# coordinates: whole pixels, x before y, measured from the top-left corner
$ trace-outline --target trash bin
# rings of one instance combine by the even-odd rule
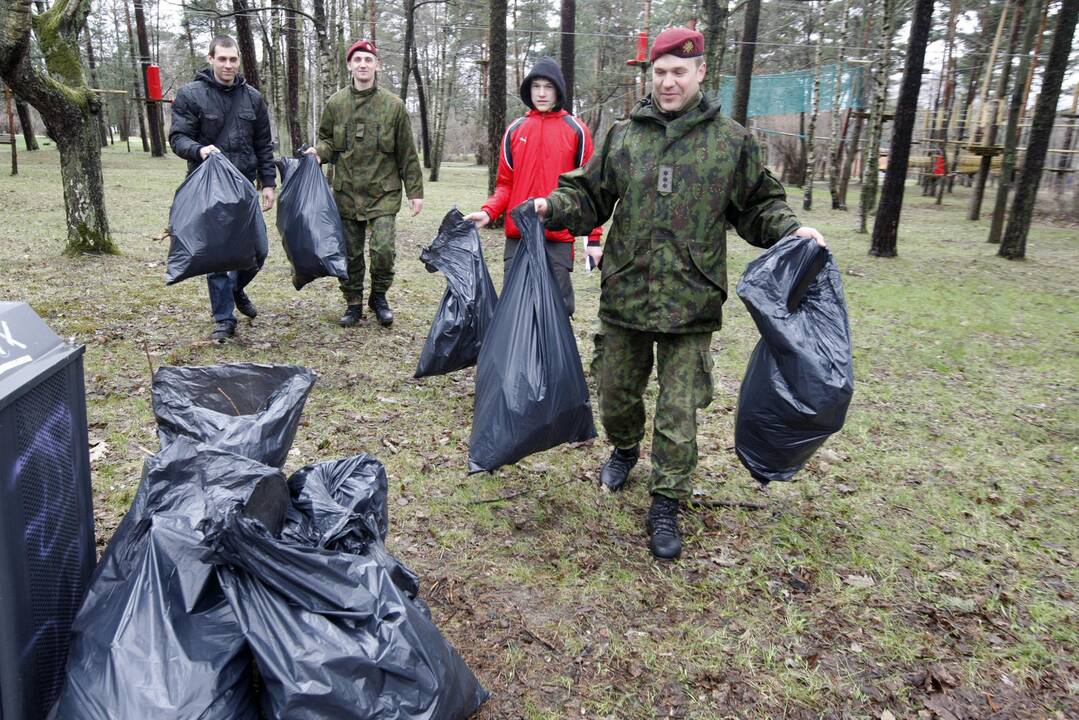
[[[62,341],[26,303],[0,301],[0,589],[0,717],[4,720],[37,720],[44,717],[63,683],[72,622],[82,601],[95,560],[95,552],[83,366],[83,347]]]

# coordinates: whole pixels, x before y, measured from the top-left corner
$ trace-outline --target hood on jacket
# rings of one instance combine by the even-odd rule
[[[208,67],[196,72],[195,80],[204,82],[217,89],[224,92],[229,92],[234,88],[244,85],[246,82],[242,75],[238,74],[235,76],[234,81],[231,85],[225,85],[219,82],[214,75],[212,68]]]
[[[560,68],[554,59],[548,56],[542,56],[536,63],[525,77],[520,88],[521,99],[528,108],[534,109],[531,98],[531,83],[533,79],[543,78],[552,82],[556,86],[557,100],[552,110],[556,111],[564,107],[566,94],[564,77]]]

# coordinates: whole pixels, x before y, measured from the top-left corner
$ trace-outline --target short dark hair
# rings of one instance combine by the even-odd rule
[[[211,57],[215,57],[217,47],[238,48],[238,45],[235,39],[230,36],[224,35],[215,36],[211,42],[208,54]]]

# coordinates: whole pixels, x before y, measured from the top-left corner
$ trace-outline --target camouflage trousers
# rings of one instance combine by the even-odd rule
[[[591,369],[597,385],[602,424],[611,443],[616,447],[627,449],[639,444],[645,433],[645,408],[643,398],[654,364],[657,372],[659,390],[653,422],[650,492],[681,500],[689,500],[692,490],[691,475],[698,462],[696,410],[709,406],[713,396],[712,361],[710,349],[712,333],[676,334],[641,332],[601,322]]]
[[[340,282],[340,287],[348,304],[362,304],[366,274],[365,243],[368,227],[370,228],[370,257],[371,291],[377,293],[386,293],[394,280],[395,240],[395,215],[384,215],[365,221],[342,218],[346,241],[348,279]]]

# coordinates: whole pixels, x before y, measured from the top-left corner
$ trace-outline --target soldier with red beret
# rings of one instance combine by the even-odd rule
[[[546,219],[547,227],[582,235],[614,217],[604,248],[599,312],[601,324],[593,366],[603,427],[614,448],[600,472],[601,483],[612,492],[622,489],[637,461],[645,429],[644,393],[654,364],[659,384],[651,452],[651,505],[646,524],[651,552],[658,558],[673,559],[681,553],[680,506],[692,496],[691,476],[697,464],[696,411],[709,405],[713,395],[711,338],[721,327],[722,306],[727,296],[726,227],[729,222],[746,241],[764,249],[793,234],[825,242],[816,230],[802,226],[787,203],[781,183],[765,168],[760,147],[746,129],[720,113],[718,103],[699,90],[705,75],[703,35],[685,27],[661,31],[650,51],[652,90],[607,135],[600,149],[584,167],[561,176],[556,191],[534,201],[537,212]]]
[[[419,214],[423,204],[422,173],[408,116],[403,103],[397,96],[377,86],[377,72],[380,66],[376,46],[368,40],[359,40],[351,46],[345,57],[351,80],[348,87],[338,91],[327,100],[318,130],[317,142],[307,153],[317,155],[321,163],[335,163],[333,190],[345,232],[348,262],[348,279],[340,282],[347,308],[338,322],[343,327],[355,326],[363,317],[363,299],[366,270],[365,243],[370,235],[370,293],[367,304],[382,326],[392,325],[394,317],[386,297],[394,277],[395,243],[395,218],[401,207],[402,186],[409,200],[412,215]]]

